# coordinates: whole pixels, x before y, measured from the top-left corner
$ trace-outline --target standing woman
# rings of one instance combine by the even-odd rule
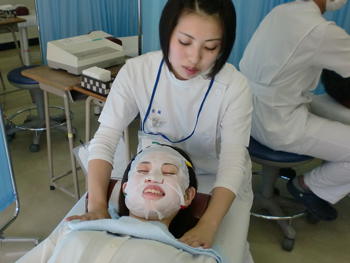
[[[67,221],[76,218],[91,220],[110,217],[107,210],[106,192],[113,164],[113,157],[119,140],[128,124],[140,113],[142,124],[142,130],[139,137],[140,148],[146,146],[148,140],[171,144],[187,151],[193,160],[201,187],[201,175],[207,179],[209,174],[213,179],[211,203],[196,227],[186,233],[179,241],[195,247],[211,248],[215,235],[222,221],[235,199],[239,199],[251,205],[252,200],[251,179],[251,164],[247,148],[249,143],[252,107],[250,90],[246,78],[231,65],[226,62],[231,52],[235,39],[236,18],[235,9],[231,0],[169,0],[163,10],[159,26],[161,51],[153,52],[128,60],[118,74],[99,119],[100,126],[91,143],[88,169],[89,201],[89,214],[67,218]]]

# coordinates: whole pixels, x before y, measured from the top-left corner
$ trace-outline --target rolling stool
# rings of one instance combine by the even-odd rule
[[[46,130],[45,123],[45,116],[44,103],[43,90],[40,89],[38,82],[30,78],[24,76],[20,73],[26,69],[37,67],[37,65],[33,65],[31,66],[25,66],[18,68],[14,69],[8,73],[7,78],[10,83],[14,86],[20,89],[25,89],[29,91],[36,105],[37,106],[33,107],[19,111],[13,115],[11,117],[6,127],[6,133],[8,141],[11,141],[14,136],[16,132],[27,130],[35,131],[35,135],[32,143],[29,148],[31,152],[35,152],[39,151],[39,144],[41,135],[44,130]],[[66,118],[64,112],[64,108],[56,106],[50,106],[50,108],[55,108],[63,111],[63,114],[56,115],[54,116],[50,116],[51,122],[51,128],[57,128],[64,131],[67,131],[66,122]],[[20,114],[24,113],[29,112],[23,124],[17,125],[13,123],[13,119]],[[31,111],[36,109],[38,115],[32,115]],[[73,129],[73,134],[76,135],[76,129]],[[73,113],[71,113],[71,118],[73,118]]]
[[[251,212],[251,215],[270,220],[275,220],[280,226],[285,234],[285,238],[282,243],[282,247],[284,250],[291,251],[294,246],[294,241],[296,233],[294,229],[290,224],[292,219],[299,217],[307,213],[306,208],[301,204],[292,198],[280,196],[277,188],[275,188],[275,184],[279,176],[279,172],[281,168],[288,168],[303,165],[314,159],[313,157],[279,151],[275,151],[259,143],[252,137],[250,137],[250,144],[248,148],[249,153],[253,162],[262,165],[262,189],[259,193],[254,192],[254,200]],[[282,208],[288,208],[298,212],[288,216]],[[261,210],[267,210],[270,214],[268,215],[261,213]]]

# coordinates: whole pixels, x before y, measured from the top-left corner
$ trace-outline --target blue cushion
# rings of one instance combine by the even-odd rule
[[[37,65],[32,65],[30,66],[25,66],[17,68],[12,70],[7,74],[7,78],[10,83],[18,84],[23,85],[33,85],[38,84],[38,82],[30,78],[23,76],[21,73],[23,70],[33,68],[39,66]]]
[[[257,158],[264,160],[273,162],[288,163],[300,162],[308,160],[312,158],[314,157],[312,157],[304,155],[299,155],[297,154],[280,151],[276,151],[269,148],[261,144],[252,137],[250,137],[250,143],[248,149],[250,155]]]

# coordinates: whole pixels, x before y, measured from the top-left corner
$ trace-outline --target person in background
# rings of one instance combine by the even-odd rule
[[[294,198],[302,202],[314,216],[321,220],[330,221],[337,218],[339,212],[330,204],[334,204],[350,193],[350,126],[316,116],[308,111],[308,104],[312,99],[310,92],[317,87],[323,68],[335,71],[344,78],[350,77],[350,37],[348,33],[333,22],[326,21],[322,15],[327,10],[339,10],[348,0],[297,0],[276,7],[264,18],[249,43],[240,62],[240,70],[248,79],[252,93],[254,109],[252,119],[252,136],[261,143],[273,149],[316,157],[326,161],[304,175],[298,176],[287,183],[287,188]]]
[[[113,157],[120,138],[127,125],[140,113],[142,128],[139,137],[139,150],[153,142],[174,145],[188,152],[193,160],[200,184],[202,178],[215,178],[209,187],[212,192],[212,197],[208,208],[195,227],[185,233],[179,240],[193,247],[210,248],[223,219],[233,213],[232,204],[237,198],[251,207],[253,196],[251,186],[251,163],[247,148],[250,136],[252,104],[250,91],[247,80],[233,65],[226,63],[235,41],[236,19],[235,9],[231,0],[169,0],[164,7],[159,24],[159,32],[161,51],[153,52],[128,60],[117,75],[99,119],[100,125],[89,147],[90,152],[88,166],[89,212],[81,216],[68,217],[67,221],[78,218],[84,220],[92,220],[109,217],[107,209],[106,192],[113,165]],[[246,245],[245,262],[253,262]],[[230,233],[230,227],[225,226],[225,232]]]

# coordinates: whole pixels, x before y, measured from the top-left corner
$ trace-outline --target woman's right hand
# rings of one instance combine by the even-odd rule
[[[85,214],[81,215],[76,215],[70,216],[65,219],[66,222],[68,222],[72,220],[80,219],[82,221],[96,220],[100,219],[111,218],[110,213],[109,215],[108,209],[103,208],[101,209],[97,209],[91,210]]]

